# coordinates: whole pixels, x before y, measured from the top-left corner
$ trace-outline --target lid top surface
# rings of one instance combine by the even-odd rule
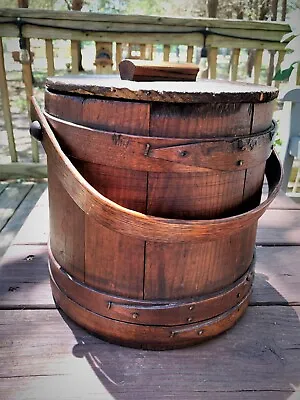
[[[200,103],[205,102],[266,102],[271,101],[277,97],[278,93],[278,89],[268,86],[251,84],[242,82],[233,82],[222,80],[217,80],[201,79],[194,82],[184,81],[162,81],[140,82],[125,80],[121,80],[118,75],[67,75],[69,76],[54,77],[48,78],[46,82],[46,88],[51,91],[61,92],[65,94],[81,94],[85,95],[128,100],[149,101],[182,102]]]

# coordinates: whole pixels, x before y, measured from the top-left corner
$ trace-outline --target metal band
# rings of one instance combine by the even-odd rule
[[[66,294],[69,298],[88,310],[106,317],[125,322],[134,323],[140,325],[163,325],[169,326],[178,325],[184,325],[188,323],[193,323],[209,319],[225,312],[238,304],[250,291],[253,283],[255,258],[254,258],[245,274],[229,286],[224,288],[218,292],[207,295],[185,299],[169,301],[152,301],[124,298],[101,292],[92,288],[70,276],[58,263],[55,259],[49,246],[49,268],[52,278],[56,283],[60,290]]]
[[[60,144],[68,156],[87,162],[141,171],[156,172],[172,172],[183,173],[190,172],[233,171],[245,170],[263,163],[267,160],[270,155],[272,147],[272,141],[275,131],[274,123],[266,130],[253,135],[236,138],[237,137],[189,139],[138,136],[92,129],[66,121],[52,116],[44,111],[44,113],[49,123],[55,132]]]
[[[224,313],[205,321],[196,323],[192,323],[185,326],[161,326],[139,325],[132,323],[118,321],[95,313],[86,309],[68,297],[57,285],[52,276],[50,276],[50,281],[53,295],[56,302],[61,309],[71,318],[80,325],[89,330],[97,334],[114,343],[126,344],[128,346],[149,349],[170,349],[182,347],[189,345],[195,344],[219,334],[231,328],[244,313],[248,305],[251,291],[234,307]]]

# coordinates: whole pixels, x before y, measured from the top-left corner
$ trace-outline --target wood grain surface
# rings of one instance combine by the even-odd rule
[[[121,80],[117,77],[105,76],[102,75],[91,78],[90,76],[78,76],[51,77],[46,80],[46,89],[57,92],[66,93],[83,94],[89,96],[96,96],[107,98],[146,101],[151,101],[183,103],[239,103],[249,102],[253,103],[268,102],[274,100],[278,94],[278,90],[272,87],[263,85],[256,85],[238,82],[229,82],[222,80],[218,80],[202,79],[196,82],[142,82],[138,82]]]

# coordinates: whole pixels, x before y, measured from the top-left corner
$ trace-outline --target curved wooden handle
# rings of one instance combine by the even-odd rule
[[[276,153],[273,151],[266,164],[266,174],[269,186],[269,197],[257,207],[245,213],[227,218],[207,220],[185,220],[161,218],[143,214],[123,207],[110,200],[94,189],[77,170],[62,150],[52,130],[34,98],[32,98],[33,112],[40,124],[43,132],[41,141],[48,157],[48,162],[55,165],[56,173],[64,188],[77,205],[88,215],[93,218],[101,225],[125,235],[136,237],[142,240],[170,243],[174,242],[199,241],[209,241],[224,237],[225,231],[231,234],[256,222],[276,196],[279,190],[282,178],[282,169]]]
[[[199,71],[199,67],[192,63],[180,63],[162,62],[158,63],[153,61],[145,60],[139,60],[125,59],[119,63],[120,76],[122,80],[141,81],[196,81],[196,77]]]

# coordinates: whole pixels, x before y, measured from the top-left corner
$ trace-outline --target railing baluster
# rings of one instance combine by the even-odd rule
[[[52,76],[55,74],[54,57],[53,47],[53,43],[51,39],[45,39],[46,56],[47,64],[47,72],[48,76]]]
[[[297,68],[296,83],[296,85],[300,85],[300,66],[298,62]]]
[[[188,63],[192,63],[193,59],[194,46],[188,46],[187,49],[187,61]]]
[[[167,44],[164,45],[163,54],[163,60],[165,61],[169,61],[170,55],[170,46],[169,44],[165,45]]]
[[[72,74],[78,74],[79,72],[79,44],[80,42],[73,40],[71,42],[71,49],[72,67]]]
[[[280,68],[280,66],[283,60],[285,55],[285,51],[284,50],[280,50],[278,53],[278,58],[277,63],[275,68],[275,72],[277,72]],[[279,88],[280,84],[280,81],[275,81],[275,87]]]
[[[130,58],[132,57],[132,44],[129,43],[128,46],[128,53],[127,57]]]
[[[254,66],[254,83],[257,84],[259,83],[260,76],[262,63],[263,50],[261,49],[257,49],[255,53]]]
[[[0,85],[2,101],[2,106],[5,126],[7,133],[8,143],[10,156],[12,162],[17,162],[18,160],[15,143],[13,131],[12,121],[10,107],[8,90],[6,78],[6,74],[4,60],[4,56],[2,38],[0,38]]]
[[[110,42],[96,42],[96,73],[99,74],[111,74],[112,72],[112,43]]]
[[[232,51],[231,65],[230,78],[231,81],[236,81],[238,76],[238,66],[239,62],[240,50],[239,48],[234,48]]]
[[[218,48],[214,47],[210,47],[208,53],[208,60],[209,74],[209,78],[212,79],[216,79],[217,73],[216,75],[217,69],[217,56]]]
[[[145,59],[146,57],[146,45],[144,44],[140,44],[140,59]]]
[[[272,85],[272,79],[274,75],[274,62],[275,58],[276,50],[269,50],[269,55],[270,55],[268,68],[267,73],[267,85]]]
[[[30,120],[30,110],[31,98],[33,95],[33,90],[32,73],[30,61],[25,63],[22,63],[22,68],[23,80],[25,87],[28,111],[29,118]],[[38,142],[31,135],[31,138],[32,158],[33,162],[38,163],[39,161],[39,153]]]
[[[153,44],[151,45],[150,46],[150,60],[153,60],[154,56],[154,50],[155,48]]]
[[[122,43],[116,43],[116,62],[117,72],[119,69],[119,65],[122,60]]]

